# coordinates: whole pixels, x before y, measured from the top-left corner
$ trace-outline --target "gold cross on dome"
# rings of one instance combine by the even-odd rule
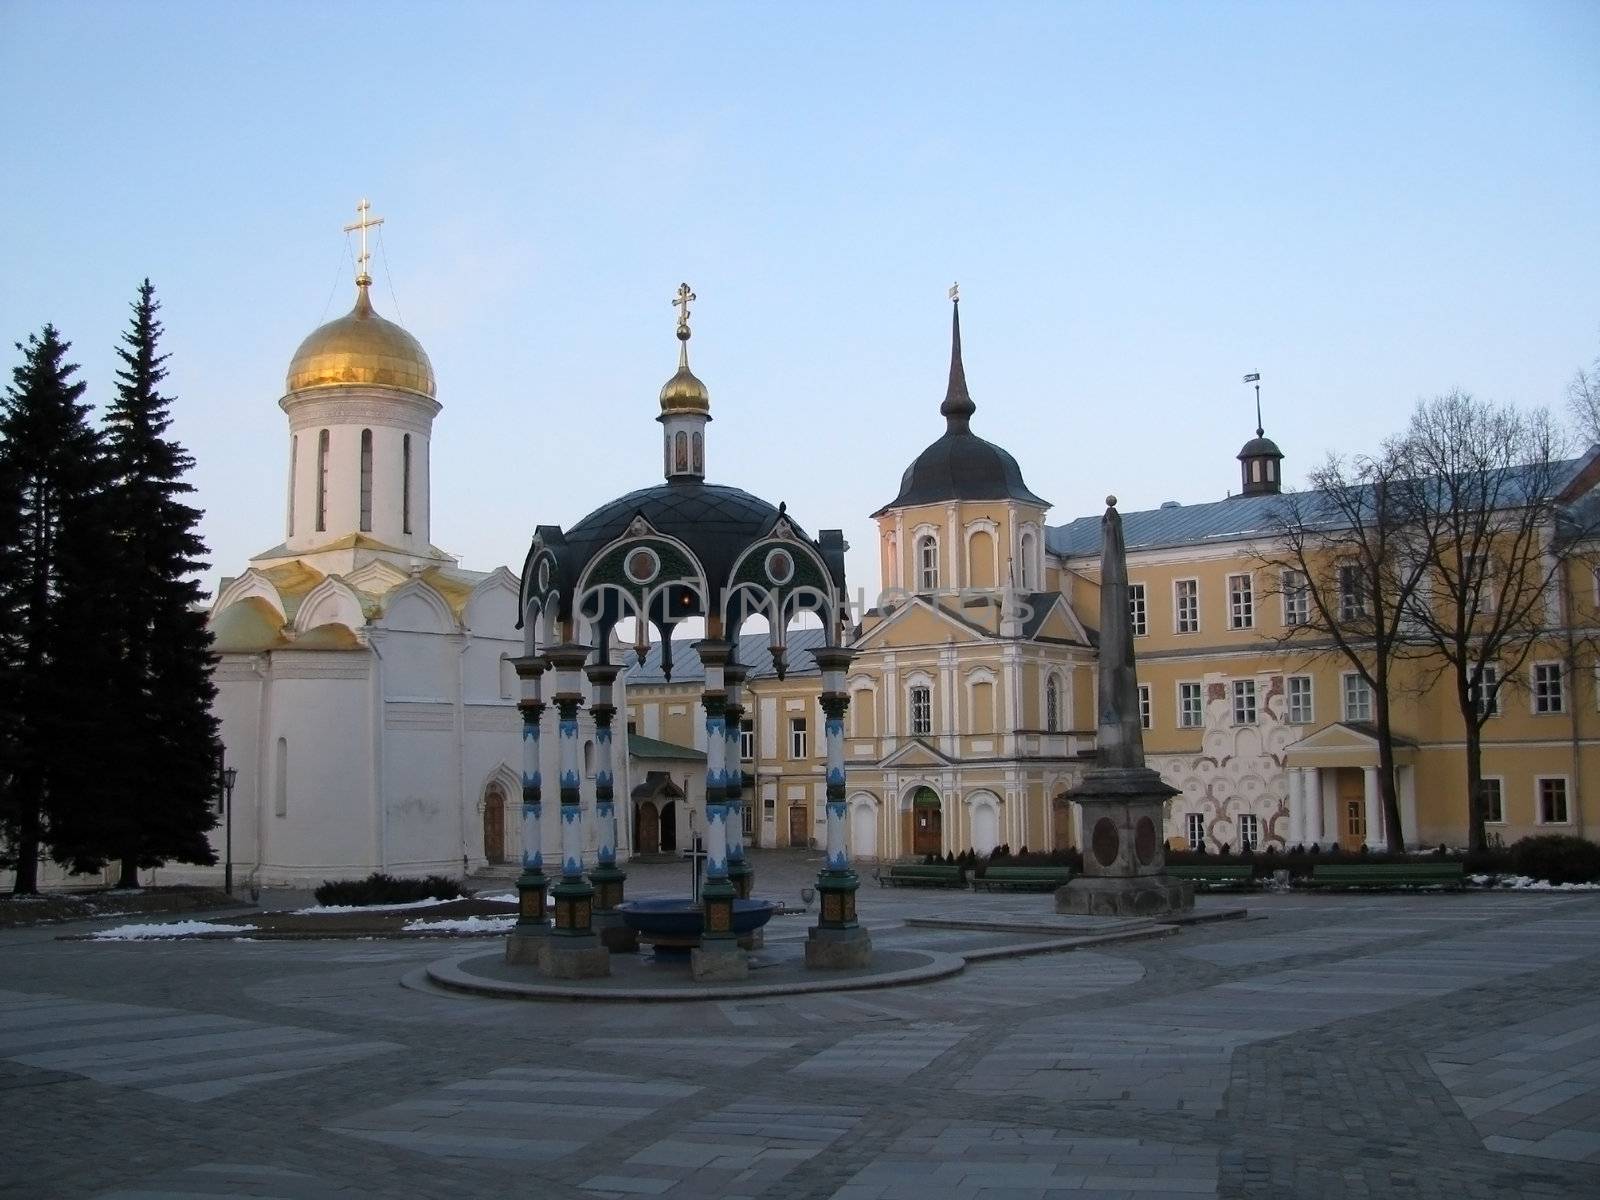
[[[686,282],[680,284],[676,297],[671,302],[673,306],[679,309],[678,322],[678,330],[687,330],[690,313],[689,304],[697,299]]]
[[[361,235],[361,250],[358,260],[358,280],[369,277],[368,267],[370,259],[367,241],[367,230],[384,224],[384,217],[370,217],[370,200],[363,198],[357,205],[358,217],[357,222],[345,225],[343,231],[349,233],[359,230]]]

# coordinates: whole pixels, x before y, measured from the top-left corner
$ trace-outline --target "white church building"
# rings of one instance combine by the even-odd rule
[[[506,568],[471,572],[431,542],[429,445],[439,405],[431,363],[414,336],[374,312],[364,261],[352,311],[310,333],[292,359],[280,405],[288,419],[288,483],[283,542],[253,557],[243,573],[223,580],[209,618],[218,657],[216,702],[227,765],[238,770],[232,797],[232,853],[236,886],[302,886],[371,873],[464,875],[490,864],[520,862],[521,728],[513,659],[523,653],[524,634],[517,626],[518,578]],[[154,873],[162,881],[217,878],[219,870],[174,865]],[[559,843],[558,814],[547,804],[547,846]],[[221,862],[225,832],[221,823],[212,836]],[[626,756],[621,756],[619,791],[627,796]]]

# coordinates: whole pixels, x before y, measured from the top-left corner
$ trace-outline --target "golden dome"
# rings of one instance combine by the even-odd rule
[[[663,414],[688,412],[699,413],[709,413],[710,404],[708,389],[690,370],[687,357],[687,342],[690,335],[687,325],[680,323],[677,335],[680,341],[680,356],[678,370],[661,389],[660,404]]]
[[[317,388],[350,385],[389,387],[434,398],[436,388],[431,362],[418,341],[404,329],[376,314],[369,298],[370,277],[358,277],[358,296],[351,312],[316,329],[301,344],[288,367],[286,393]]]

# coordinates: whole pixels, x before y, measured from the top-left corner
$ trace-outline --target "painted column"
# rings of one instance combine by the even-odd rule
[[[1306,808],[1305,839],[1308,845],[1320,845],[1325,837],[1323,822],[1323,800],[1320,773],[1316,768],[1302,768],[1301,773],[1301,786]]]
[[[706,685],[702,697],[705,724],[707,761],[705,791],[707,873],[700,893],[704,912],[702,947],[733,943],[732,916],[736,891],[729,877],[726,790],[726,711],[725,670],[731,647],[725,641],[706,639],[694,644],[704,667]]]
[[[1286,836],[1287,849],[1303,844],[1305,839],[1306,798],[1302,773],[1299,768],[1288,768],[1285,773],[1287,785],[1288,825]]]
[[[726,808],[728,851],[728,875],[738,899],[749,899],[753,890],[754,870],[746,858],[743,827],[744,801],[740,726],[745,711],[741,704],[741,686],[747,674],[747,668],[730,662],[724,670],[726,701],[724,711],[725,748],[724,753],[724,801]]]
[[[851,867],[846,846],[846,775],[844,763],[844,719],[848,709],[849,697],[844,685],[844,675],[855,655],[853,650],[840,647],[825,647],[811,652],[822,671],[823,690],[820,700],[823,711],[826,755],[826,861],[817,881],[822,903],[816,931],[843,931],[857,929],[856,897],[859,881]]]
[[[546,896],[548,881],[543,872],[541,827],[542,823],[542,780],[540,762],[540,722],[546,706],[542,700],[542,676],[548,665],[538,656],[526,656],[513,661],[523,686],[519,708],[522,719],[521,824],[522,874],[517,883],[519,910],[516,932],[523,935],[542,935],[548,931]]]
[[[586,667],[586,674],[592,686],[590,711],[595,724],[595,808],[597,863],[589,878],[595,889],[595,910],[609,913],[623,901],[626,874],[618,868],[616,858],[617,836],[614,788],[613,721],[617,710],[613,702],[613,685],[621,668],[603,663]]]
[[[1384,843],[1383,836],[1382,810],[1377,767],[1368,767],[1363,769],[1366,830],[1365,843],[1368,848],[1375,850],[1382,848]]]
[[[552,890],[555,898],[554,936],[578,938],[592,936],[592,903],[595,889],[584,879],[578,714],[583,700],[579,673],[589,654],[588,647],[566,644],[552,648],[547,655],[557,672],[557,691],[554,697],[558,716],[559,781],[562,869],[562,877]]]

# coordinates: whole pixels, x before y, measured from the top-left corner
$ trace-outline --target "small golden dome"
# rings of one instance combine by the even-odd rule
[[[680,356],[678,370],[661,389],[660,404],[663,414],[688,412],[709,413],[710,405],[708,390],[701,380],[690,371],[687,356],[687,342],[690,335],[687,325],[680,324],[677,334],[680,341]]]
[[[404,329],[376,314],[369,299],[370,276],[358,277],[358,296],[351,312],[316,329],[301,344],[289,365],[285,392],[293,393],[309,389],[347,385],[359,385],[394,388],[434,398],[436,389],[431,363],[419,342]]]

